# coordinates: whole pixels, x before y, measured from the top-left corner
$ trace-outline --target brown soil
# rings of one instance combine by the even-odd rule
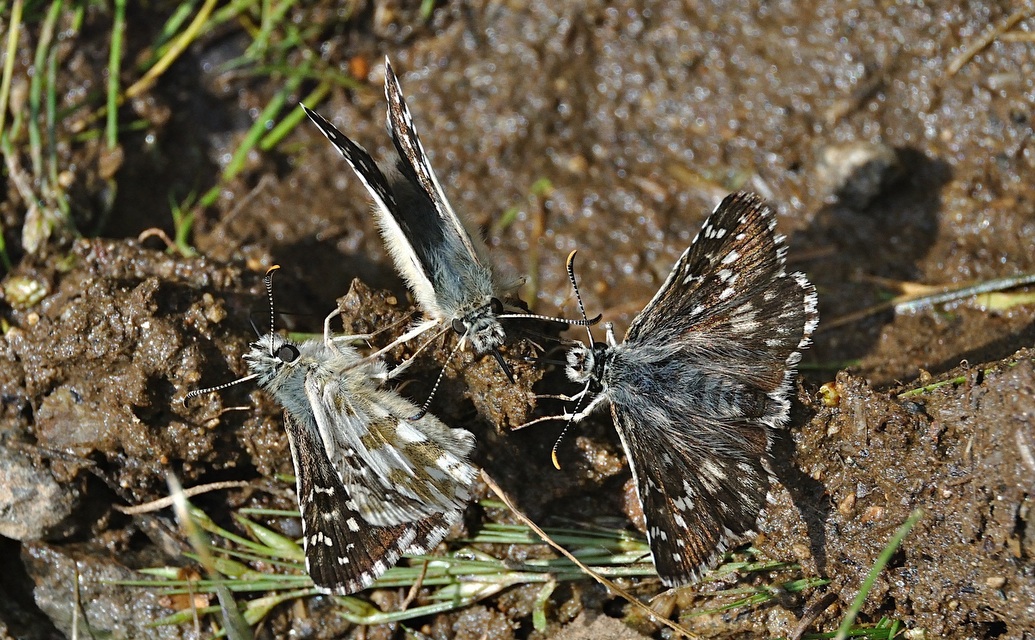
[[[548,314],[577,314],[563,267],[566,254],[578,247],[587,308],[623,328],[651,296],[721,194],[740,188],[758,191],[780,205],[779,227],[791,239],[790,259],[820,290],[821,329],[803,364],[800,404],[774,451],[781,483],[756,545],[767,558],[802,563],[801,575],[832,580],[803,598],[683,622],[706,637],[787,636],[826,591],[837,595],[808,630],[833,631],[892,534],[916,508],[924,513],[870,593],[860,620],[894,619],[929,638],[1031,638],[1035,628],[1035,305],[987,312],[970,299],[904,314],[885,311],[839,325],[832,321],[886,300],[892,280],[947,285],[1035,272],[1035,147],[1032,142],[1035,67],[1029,18],[964,59],[963,50],[1010,16],[999,3],[932,6],[830,1],[738,7],[633,1],[556,4],[495,3],[439,6],[428,25],[398,7],[363,10],[341,29],[329,29],[323,54],[343,66],[357,56],[372,66],[368,86],[334,94],[318,108],[375,154],[386,151],[380,61],[390,54],[440,178],[454,205],[487,229],[495,256],[529,277],[531,308]],[[93,239],[55,238],[36,255],[25,255],[19,238],[27,207],[10,184],[0,212],[5,241],[17,263],[4,280],[0,317],[9,326],[0,342],[0,438],[8,461],[41,476],[24,488],[50,497],[29,542],[0,537],[10,568],[0,579],[0,637],[51,638],[70,630],[71,584],[92,585],[79,596],[98,605],[93,623],[119,637],[191,637],[190,629],[140,627],[163,608],[140,591],[95,586],[137,568],[174,562],[184,548],[163,517],[128,517],[110,507],[162,497],[170,470],[186,485],[219,480],[253,480],[258,488],[198,501],[213,513],[244,505],[292,507],[292,494],[262,479],[292,471],[277,406],[247,384],[182,405],[185,391],[241,376],[252,316],[264,331],[263,271],[277,262],[276,297],[284,328],[314,331],[341,295],[348,331],[379,329],[412,310],[371,222],[364,189],[315,128],[302,124],[277,150],[251,158],[248,169],[199,220],[194,241],[203,258],[178,258],[155,240],[135,240],[145,228],[171,229],[167,195],[207,190],[251,119],[280,85],[213,74],[213,64],[238,54],[248,42],[213,36],[200,41],[145,98],[123,108],[150,126],[122,136],[120,165],[91,141],[61,146],[78,226]],[[507,353],[518,366],[518,385],[510,387],[492,360],[454,359],[431,410],[479,436],[478,459],[537,521],[624,516],[627,469],[607,415],[584,424],[561,446],[562,472],[549,462],[559,425],[509,432],[528,417],[535,393],[556,393],[561,377],[523,362],[531,347],[518,343]],[[542,637],[529,623],[537,588],[517,588],[462,612],[428,620],[422,630],[435,637]],[[623,611],[589,582],[558,589],[549,634],[581,615],[565,637],[621,636],[597,617]],[[80,46],[62,56],[67,97],[103,84],[108,16],[91,10]],[[302,608],[279,608],[263,630],[273,638],[357,636],[318,598]],[[431,352],[416,365],[404,393],[425,398],[443,357]],[[128,54],[150,42],[164,17],[138,16]],[[301,17],[328,20],[335,9],[315,2]],[[901,392],[958,376],[959,381],[913,396]],[[813,398],[827,381],[837,393],[826,405]],[[29,65],[34,40],[26,34],[18,64]],[[520,212],[504,230],[493,226],[511,206]],[[99,613],[131,609],[141,616],[130,621]],[[541,177],[553,184],[546,195],[528,195]],[[694,609],[694,594],[677,598],[680,612]],[[111,196],[115,203],[106,221],[96,213]],[[382,628],[366,637],[394,637],[398,630]]]

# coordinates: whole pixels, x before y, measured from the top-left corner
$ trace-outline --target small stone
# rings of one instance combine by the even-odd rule
[[[154,621],[173,612],[162,604],[160,590],[118,585],[115,581],[140,579],[140,575],[118,562],[105,547],[89,543],[78,545],[54,546],[41,543],[30,543],[23,546],[21,559],[29,576],[35,584],[32,594],[38,607],[66,637],[95,638],[153,638],[157,640],[176,640],[193,637],[193,629],[188,625],[153,626]],[[72,604],[78,603],[78,613]]]
[[[13,308],[22,310],[34,306],[46,297],[49,293],[49,286],[44,280],[26,275],[14,275],[4,281],[0,290],[0,294]]]
[[[820,402],[825,407],[837,407],[841,399],[841,392],[840,385],[836,382],[827,382],[821,386],[817,394]]]
[[[854,512],[857,499],[855,493],[849,493],[838,505],[838,510],[842,515],[847,516],[851,515]]]
[[[0,535],[20,541],[29,541],[59,537],[67,530],[66,523],[79,499],[79,492],[68,483],[59,483],[48,470],[39,466],[27,455],[9,447],[0,448]]]
[[[857,210],[865,209],[874,198],[901,176],[902,168],[898,155],[894,149],[886,144],[861,141],[847,144],[829,146],[820,151],[816,171],[816,177],[825,191],[835,196],[845,205]]]
[[[996,576],[992,577],[986,578],[985,582],[988,587],[992,589],[999,589],[1003,587],[1006,583],[1006,578],[1002,576]]]

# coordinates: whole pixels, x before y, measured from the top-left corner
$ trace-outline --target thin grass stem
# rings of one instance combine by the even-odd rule
[[[118,130],[119,82],[125,32],[125,22],[126,0],[114,0],[114,13],[108,69],[107,95],[106,142],[109,149],[115,149],[118,144]]]
[[[855,621],[864,603],[878,576],[886,566],[905,538],[924,513],[921,509],[916,509],[898,529],[885,547],[868,573],[861,586],[859,591],[848,609],[835,637],[835,640],[845,640]]]

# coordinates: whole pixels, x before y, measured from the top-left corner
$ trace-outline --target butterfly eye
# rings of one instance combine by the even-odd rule
[[[585,370],[585,363],[586,361],[585,354],[579,350],[573,348],[567,355],[567,365],[570,370],[580,373]]]
[[[294,345],[288,344],[284,344],[278,348],[275,354],[278,359],[285,363],[290,363],[297,359],[300,354],[299,350]]]
[[[493,297],[490,301],[490,309],[494,315],[501,315],[504,311],[504,307],[502,302],[497,298]]]
[[[467,332],[467,327],[461,318],[454,318],[451,325],[452,329],[459,335],[465,335]]]

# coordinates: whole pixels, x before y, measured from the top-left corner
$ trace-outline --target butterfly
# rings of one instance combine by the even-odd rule
[[[271,331],[253,343],[245,357],[250,375],[219,387],[189,392],[184,400],[253,379],[282,406],[296,480],[296,488],[302,522],[306,569],[316,586],[327,593],[349,594],[364,589],[397,562],[402,554],[416,555],[431,552],[460,519],[470,497],[472,483],[478,470],[469,460],[475,437],[466,430],[448,427],[430,413],[412,420],[418,408],[395,392],[378,386],[390,377],[382,360],[363,356],[347,344],[357,336],[331,336],[327,330],[323,339],[293,342]],[[264,280],[272,307],[272,268]]]
[[[501,319],[526,318],[580,324],[585,322],[533,315],[504,304],[503,299],[521,284],[521,279],[507,275],[493,264],[487,247],[477,232],[452,208],[431,166],[390,62],[385,60],[385,94],[387,101],[387,127],[397,153],[395,165],[383,172],[364,148],[352,141],[318,113],[302,105],[305,112],[352,167],[374,201],[374,215],[389,253],[397,268],[427,319],[394,341],[391,346],[407,341],[431,329],[451,329],[478,355],[492,354],[508,377],[513,380],[511,370],[498,351],[507,338]]]
[[[385,93],[388,104],[388,129],[398,155],[397,162],[386,175],[363,148],[348,138],[316,112],[304,107],[306,113],[338,150],[356,173],[374,201],[374,214],[387,248],[397,268],[428,320],[406,334],[406,340],[438,326],[447,326],[469,343],[476,355],[493,354],[504,370],[510,372],[498,351],[507,338],[500,320],[506,309],[502,299],[520,284],[520,280],[503,275],[493,264],[483,241],[451,207],[426,155],[396,76],[386,58],[385,69]]]
[[[754,536],[757,518],[766,501],[772,475],[768,459],[771,431],[787,423],[796,367],[818,323],[816,291],[803,274],[786,272],[784,238],[775,233],[775,211],[755,194],[737,193],[726,197],[714,210],[651,301],[633,320],[622,343],[617,343],[611,323],[606,324],[606,343],[572,346],[566,354],[566,375],[574,382],[586,385],[576,399],[592,398],[584,409],[569,417],[578,422],[606,402],[625,450],[646,521],[648,538],[658,575],[667,587],[692,583],[728,548]],[[573,268],[574,252],[567,264],[581,309]]]

